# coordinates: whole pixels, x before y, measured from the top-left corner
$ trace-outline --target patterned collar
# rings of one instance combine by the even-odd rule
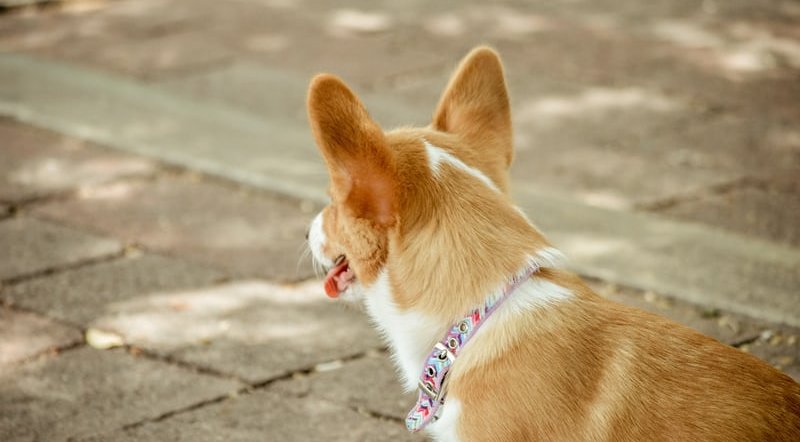
[[[409,431],[416,432],[421,430],[439,418],[440,407],[444,402],[447,390],[447,375],[452,365],[466,344],[486,321],[513,292],[526,280],[540,268],[536,265],[531,265],[511,279],[506,285],[500,296],[487,300],[485,304],[475,309],[459,321],[454,324],[444,338],[436,344],[428,356],[418,384],[419,391],[418,400],[406,418],[406,426]]]

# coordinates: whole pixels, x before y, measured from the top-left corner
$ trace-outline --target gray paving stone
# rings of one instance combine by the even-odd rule
[[[95,319],[91,325],[123,335],[126,341],[186,361],[238,376],[254,383],[261,382],[325,362],[349,357],[381,347],[381,342],[362,313],[341,306],[325,297],[321,282],[315,281],[298,285],[283,285],[257,281],[238,281],[205,288],[156,292],[115,304],[109,314]]]
[[[28,217],[19,217],[0,221],[0,241],[5,251],[0,256],[0,280],[22,277],[38,272],[115,254],[121,250],[121,246],[117,241],[89,234],[70,228]]]
[[[0,200],[7,202],[18,202],[108,181],[119,177],[146,176],[154,173],[156,167],[154,163],[146,159],[100,148],[79,139],[67,137],[19,123],[5,118],[0,118],[0,139],[4,140],[0,154]]]
[[[720,195],[712,195],[679,203],[658,212],[675,218],[715,225],[742,233],[768,238],[779,243],[800,247],[800,195],[796,193],[787,193],[755,188],[742,188]]]
[[[211,70],[188,74],[179,78],[167,79],[157,82],[160,87],[189,96],[213,100],[229,104],[242,109],[256,113],[268,120],[290,120],[295,124],[306,119],[305,100],[308,83],[307,79],[295,73],[270,69],[253,62],[241,62]]]
[[[453,65],[452,57],[443,51],[430,51],[415,47],[410,47],[403,45],[415,36],[416,29],[404,29],[398,32],[386,35],[369,36],[361,38],[331,36],[317,24],[306,29],[301,28],[288,30],[283,34],[290,40],[299,41],[307,40],[300,34],[309,32],[323,34],[324,38],[314,38],[315,44],[305,44],[301,52],[292,49],[292,43],[283,51],[263,51],[256,48],[260,39],[269,39],[272,33],[262,30],[253,32],[244,43],[244,49],[252,51],[252,58],[266,63],[270,66],[276,66],[296,72],[299,77],[309,79],[313,75],[320,72],[330,72],[347,79],[350,84],[368,87],[378,79],[395,76],[407,72],[426,70],[443,65]],[[373,54],[368,57],[363,57],[367,53]],[[308,61],[312,59],[316,61],[312,64]]]
[[[202,266],[154,255],[144,255],[124,258],[88,266],[22,282],[5,288],[0,294],[5,301],[61,319],[85,326],[98,318],[116,314],[120,311],[120,304],[164,291],[184,289],[211,284],[225,275],[221,272]]]
[[[0,307],[0,367],[28,359],[46,351],[65,347],[82,341],[80,330],[60,324],[50,319],[31,313],[18,311],[5,307]]]
[[[304,279],[311,275],[312,267],[302,254],[305,244],[304,235],[312,215],[301,204],[266,195],[257,195],[216,183],[185,177],[164,177],[154,182],[122,183],[96,189],[82,198],[45,204],[34,210],[38,214],[67,223],[90,226],[94,229],[143,245],[152,250],[166,252],[225,269],[237,275],[266,277],[271,279],[287,281]]]
[[[307,125],[306,102],[307,89],[311,76],[318,71],[306,73],[283,69],[276,69],[269,63],[240,62],[216,69],[200,72],[158,82],[164,89],[205,100],[214,100],[258,115],[266,120],[277,122],[285,121],[290,125],[303,127]],[[433,107],[420,109],[403,103],[398,96],[388,100],[387,95],[367,92],[359,95],[370,111],[370,115],[384,127],[388,128],[412,124],[427,125]]]
[[[401,423],[380,420],[357,413],[342,405],[312,398],[297,398],[266,390],[234,398],[158,422],[120,432],[103,435],[88,440],[143,441],[250,441],[257,440],[299,442],[323,440],[332,442],[359,441],[367,442],[398,441],[421,441],[426,439],[421,436],[409,434]]]
[[[521,147],[512,171],[515,186],[561,196],[568,191],[571,197],[588,205],[617,210],[632,210],[640,205],[678,195],[692,194],[703,191],[707,188],[731,182],[742,177],[744,173],[737,170],[726,170],[722,168],[686,166],[680,162],[681,151],[668,153],[652,151],[645,153],[633,152],[637,149],[613,147],[601,150],[578,140],[566,140],[570,135],[563,135],[565,128],[561,126],[547,134],[534,130],[520,136],[532,141]],[[591,138],[586,133],[580,134],[579,122],[572,126],[576,137]],[[702,161],[711,155],[696,152],[690,154]],[[612,124],[605,120],[606,125]],[[587,124],[585,118],[582,124]]]
[[[232,52],[211,35],[193,30],[179,33],[153,36],[149,38],[133,39],[110,39],[105,41],[101,38],[83,39],[70,44],[64,44],[52,47],[45,51],[48,55],[84,64],[88,64],[146,80],[168,75],[173,72],[202,68],[222,62],[232,56]]]
[[[416,393],[403,393],[394,365],[386,354],[372,353],[366,356],[353,361],[327,364],[319,371],[306,375],[294,377],[290,380],[277,382],[272,388],[280,392],[301,397],[321,398],[327,401],[342,403],[353,409],[363,409],[382,416],[389,416],[403,421],[416,400]]]
[[[204,375],[163,363],[133,356],[123,351],[103,351],[84,348],[67,352],[52,358],[44,358],[23,366],[0,371],[0,434],[3,440],[64,440],[71,437],[87,436],[144,420],[155,418],[165,413],[235,392],[242,386],[236,382]]]
[[[32,51],[47,57],[115,72],[143,79],[149,79],[188,69],[200,68],[223,61],[232,55],[232,51],[217,38],[206,31],[198,31],[202,25],[208,25],[209,21],[188,12],[188,8],[175,12],[152,1],[123,2],[110,9],[97,4],[80,6],[71,9],[68,1],[61,5],[62,11],[54,11],[50,14],[30,14],[9,24],[10,32],[0,38],[0,44],[7,49]],[[193,19],[195,26],[185,26],[185,21]]]

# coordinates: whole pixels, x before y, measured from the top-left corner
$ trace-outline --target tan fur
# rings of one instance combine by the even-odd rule
[[[462,62],[453,75],[435,111],[432,126],[436,130],[459,135],[459,154],[467,164],[478,165],[503,191],[507,191],[508,184],[507,170],[513,159],[513,145],[510,107],[504,77],[502,65],[496,53],[489,48],[475,48]]]
[[[458,433],[462,441],[596,440],[800,440],[800,386],[785,375],[757,359],[665,319],[599,298],[573,274],[546,268],[535,276],[571,290],[573,299],[530,312],[507,327],[480,333],[458,360],[450,375],[450,398],[463,404]],[[484,300],[486,295],[549,243],[515,210],[508,196],[508,168],[512,160],[511,119],[501,62],[490,48],[477,48],[465,58],[451,80],[427,129],[406,128],[384,133],[370,117],[356,96],[336,76],[318,75],[310,86],[308,108],[313,132],[331,174],[331,204],[323,213],[323,229],[328,239],[323,253],[332,259],[344,253],[361,284],[371,284],[383,268],[388,274],[395,302],[400,310],[425,312],[445,326]],[[436,177],[428,166],[424,140],[444,150],[490,177],[501,193],[445,163]]]
[[[481,364],[462,364],[469,369],[452,372],[451,393],[462,402],[461,435],[463,441],[531,441],[535,440],[688,441],[763,441],[796,440],[800,434],[800,388],[792,379],[759,360],[664,318],[611,302],[597,296],[576,277],[563,271],[547,270],[538,276],[570,289],[578,295],[574,301],[539,311],[519,323],[508,333],[516,341],[501,356]],[[472,348],[479,354],[492,339],[486,338]]]

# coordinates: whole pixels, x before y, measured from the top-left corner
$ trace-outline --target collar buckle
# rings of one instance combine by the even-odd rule
[[[418,389],[427,396],[435,403],[443,403],[447,388],[449,370],[452,364],[456,359],[456,355],[448,348],[442,342],[435,344],[433,355],[434,357],[429,359],[429,363],[428,367],[433,371],[429,375],[427,381],[425,376],[421,377],[418,383]],[[438,379],[439,388],[437,389],[435,385]]]
[[[420,430],[430,423],[437,421],[448,390],[448,374],[452,364],[456,359],[456,355],[444,343],[440,342],[434,348],[427,359],[425,370],[418,383],[419,394],[417,404],[406,419],[406,425],[409,431],[415,432]]]

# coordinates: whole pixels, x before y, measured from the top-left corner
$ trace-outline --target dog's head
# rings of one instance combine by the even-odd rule
[[[510,107],[501,63],[495,51],[481,46],[468,54],[457,69],[436,107],[431,125],[424,128],[404,128],[385,132],[373,121],[356,95],[339,78],[322,73],[311,81],[308,97],[308,111],[311,127],[330,174],[330,203],[314,220],[308,235],[314,259],[328,269],[325,288],[329,296],[361,297],[380,278],[385,278],[395,303],[399,309],[418,308],[437,316],[454,318],[483,298],[547,247],[547,243],[508,198],[508,170],[513,158]]]

